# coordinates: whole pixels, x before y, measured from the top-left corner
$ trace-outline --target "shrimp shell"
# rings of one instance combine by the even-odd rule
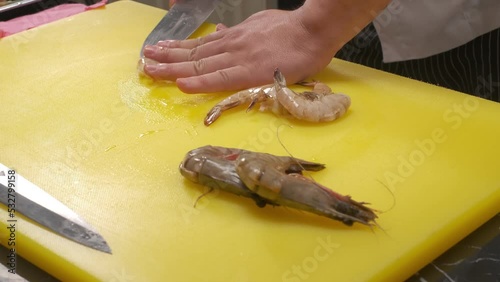
[[[282,73],[277,68],[274,73],[274,84],[252,88],[238,92],[226,98],[214,106],[207,114],[204,120],[204,124],[208,126],[215,122],[224,111],[238,106],[242,104],[249,104],[247,111],[260,102],[260,110],[264,111],[268,110],[277,115],[286,116],[291,116],[297,119],[312,122],[321,122],[332,121],[344,115],[351,104],[350,97],[343,94],[336,94],[332,93],[330,88],[325,84],[318,82],[307,83],[303,82],[298,84],[306,86],[313,86],[313,91],[309,91],[302,93],[297,93],[286,87],[286,81]]]
[[[248,110],[256,103],[264,101],[269,97],[268,93],[273,90],[272,85],[267,85],[265,86],[252,88],[242,91],[236,93],[226,98],[214,106],[207,114],[204,120],[204,123],[207,127],[217,120],[222,113],[227,110],[238,106],[245,103],[249,105]]]
[[[349,196],[343,196],[305,177],[301,174],[303,170],[316,171],[324,169],[325,165],[286,156],[275,156],[270,154],[254,152],[240,149],[211,146],[205,146],[189,151],[180,165],[181,175],[192,181],[213,188],[218,188],[225,191],[253,199],[259,207],[263,207],[267,204],[275,206],[281,205],[313,213],[340,221],[349,226],[356,222],[367,225],[371,225],[377,217],[372,209],[366,207],[364,202],[356,202]]]
[[[298,119],[313,122],[323,122],[332,121],[344,115],[351,104],[350,97],[343,94],[336,94],[332,93],[330,88],[325,84],[317,82],[309,83],[300,83],[303,85],[315,87],[312,92],[307,91],[299,94],[290,89],[286,85],[286,80],[280,71],[277,68],[274,74],[275,83],[274,85],[276,92],[276,97],[279,103],[293,116]]]

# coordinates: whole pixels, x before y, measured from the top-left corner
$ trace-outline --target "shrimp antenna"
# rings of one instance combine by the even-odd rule
[[[283,126],[288,126],[290,128],[294,128],[290,125],[286,124],[280,124],[277,128],[276,136],[277,136],[278,141],[282,147],[287,153],[289,155],[293,158],[295,159],[295,158],[291,153],[286,147],[282,141],[279,135],[280,128]],[[299,163],[298,164],[302,167]]]
[[[389,211],[393,209],[395,207],[396,203],[396,198],[394,193],[386,184],[381,181],[377,179],[378,182],[385,187],[388,192],[389,190],[389,192],[392,196],[393,201],[391,206],[386,210],[384,211],[379,211],[383,213],[384,213]]]
[[[196,199],[194,204],[193,207],[195,208],[199,200],[205,196],[213,191],[214,189],[213,187],[209,187],[211,188],[206,192],[205,192]]]
[[[313,181],[314,179],[302,165],[293,155],[286,147],[282,141],[279,135],[279,133],[281,126],[287,126],[291,128],[294,128],[290,125],[288,124],[280,124],[277,128],[276,136],[277,136],[278,141],[282,147],[287,153],[289,156],[293,158],[293,159],[300,168],[302,169],[303,173],[307,174]]]

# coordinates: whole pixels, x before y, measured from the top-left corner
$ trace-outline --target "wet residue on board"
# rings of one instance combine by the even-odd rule
[[[139,136],[139,138],[145,137],[143,136],[151,135],[155,133],[157,133],[165,130],[150,130],[148,131],[147,131],[143,133],[142,132]]]
[[[140,111],[145,113],[148,122],[159,123],[166,121],[176,121],[188,118],[190,122],[202,122],[205,115],[210,108],[211,103],[207,103],[217,98],[217,95],[202,94],[196,95],[182,93],[174,83],[162,82],[157,82],[153,81],[149,78],[135,74],[135,75],[127,79],[120,81],[118,87],[120,98],[129,108]]]
[[[117,145],[112,145],[108,147],[103,151],[106,152],[107,152],[117,147]]]
[[[158,129],[156,130],[149,130],[139,134],[137,137],[137,141],[138,140],[146,136],[148,136],[161,132],[166,131],[166,129]],[[108,152],[118,147],[119,147],[123,149],[129,147],[134,144],[137,145],[138,143],[136,142],[134,143],[128,143],[127,145],[121,144],[123,145],[117,145],[115,144],[111,145],[104,149],[104,152]],[[186,133],[188,133],[187,130]]]

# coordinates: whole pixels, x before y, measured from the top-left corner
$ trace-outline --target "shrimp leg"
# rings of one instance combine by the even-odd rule
[[[313,86],[313,91],[308,91],[301,93],[297,93],[287,87],[284,75],[277,68],[274,73],[274,86],[276,93],[276,98],[280,105],[285,109],[295,118],[311,122],[321,122],[332,121],[344,115],[349,107],[351,103],[350,97],[343,94],[338,94],[332,93],[330,88],[325,84],[317,82],[308,83],[304,82],[299,84],[306,86]]]

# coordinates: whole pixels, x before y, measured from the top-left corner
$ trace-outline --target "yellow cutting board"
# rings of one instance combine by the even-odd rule
[[[103,235],[114,253],[110,255],[82,246],[55,234],[18,215],[16,252],[63,281],[393,281],[405,279],[499,212],[500,189],[500,104],[334,59],[324,71],[312,78],[328,83],[334,90],[351,96],[353,105],[344,117],[335,122],[316,124],[295,121],[256,111],[232,110],[207,129],[202,122],[206,112],[228,93],[191,95],[181,93],[174,84],[159,84],[137,77],[136,64],[142,42],[166,11],[127,1],[71,17],[0,40],[0,161],[55,197],[79,214]],[[359,201],[370,202],[379,212],[378,227],[371,228],[356,224],[352,228],[329,219],[281,207],[258,208],[251,200],[220,192],[206,195],[194,209],[193,203],[206,189],[182,179],[177,167],[188,150],[208,144],[243,148],[287,156],[276,134],[288,150],[296,157],[327,164],[326,170],[310,174],[317,182]],[[2,244],[7,244],[6,210],[3,206],[0,230]],[[194,37],[214,31],[212,25],[204,25]]]

